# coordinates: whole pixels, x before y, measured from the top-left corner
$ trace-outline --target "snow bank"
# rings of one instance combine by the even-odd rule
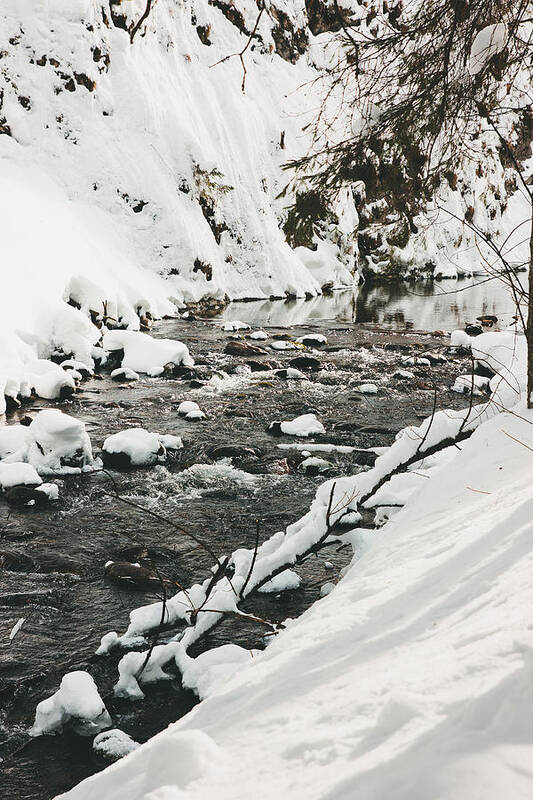
[[[531,581],[532,551],[531,448],[533,444],[533,414],[518,406],[513,414],[502,414],[479,428],[450,462],[425,481],[414,503],[395,516],[374,538],[374,543],[330,593],[295,621],[246,667],[186,716],[112,769],[88,779],[63,797],[69,800],[96,800],[104,795],[117,800],[145,800],[148,789],[160,796],[201,800],[215,794],[221,800],[246,800],[260,791],[265,800],[291,796],[350,798],[356,789],[359,800],[393,797],[397,800],[469,800],[481,790],[485,800],[529,797],[531,790],[531,671],[533,587]],[[205,765],[195,773],[195,782],[184,783],[174,764],[183,757],[183,742],[199,743]]]
[[[75,731],[82,735],[92,735],[111,725],[111,719],[99,694],[93,679],[87,672],[81,671],[67,673],[62,679],[59,690],[55,694],[43,701],[37,706],[34,724],[31,730],[31,735],[36,736],[59,733],[67,723],[72,722]]]

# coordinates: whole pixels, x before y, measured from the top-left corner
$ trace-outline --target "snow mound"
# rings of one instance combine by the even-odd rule
[[[92,465],[93,460],[91,444],[84,423],[56,409],[44,409],[37,414],[28,428],[28,445],[26,460],[34,466],[41,475],[77,472]]]
[[[268,334],[264,331],[263,330],[259,330],[250,334],[249,338],[255,340],[265,340],[268,338]]]
[[[139,380],[139,375],[133,370],[129,368],[122,367],[113,369],[110,376],[112,380],[123,381],[134,381]]]
[[[234,321],[226,321],[223,325],[223,330],[228,331],[249,330],[251,325],[238,320]]]
[[[111,729],[100,733],[93,739],[93,750],[106,758],[115,760],[123,757],[134,751],[139,747],[139,743],[133,740],[133,738],[119,729]]]
[[[307,334],[303,336],[296,339],[297,342],[304,345],[308,347],[319,346],[327,344],[327,337],[322,334],[314,333],[316,334]]]
[[[220,687],[190,714],[138,749],[131,759],[80,784],[65,796],[70,800],[91,800],[107,796],[117,800],[144,800],[147,787],[177,794],[183,784],[173,762],[183,757],[182,742],[201,733],[207,738],[200,748],[209,761],[211,738],[219,744],[217,767],[182,792],[188,800],[201,800],[215,794],[219,800],[244,800],[257,794],[258,785],[265,800],[291,796],[351,798],[356,787],[358,800],[393,798],[397,800],[470,800],[481,786],[483,799],[528,798],[531,793],[531,681],[533,638],[529,610],[533,605],[531,518],[531,448],[533,444],[533,415],[523,404],[484,423],[452,458],[424,481],[417,498],[375,534],[372,545],[351,567],[329,594],[294,621],[228,685]]]
[[[191,658],[185,653],[180,651],[176,659],[177,664],[182,672],[182,678],[183,686],[192,690],[202,699],[206,698],[225,685],[228,680],[241,668],[247,665],[258,651],[251,651],[234,644],[227,644],[211,649],[201,654],[195,659]]]
[[[205,418],[205,414],[201,410],[196,402],[190,401],[183,401],[178,408],[178,414],[188,420],[197,420]]]
[[[472,393],[475,396],[481,396],[488,387],[489,385],[489,378],[473,374],[465,374],[457,377],[451,388],[452,391],[462,394],[468,394]]]
[[[42,484],[42,480],[34,467],[30,463],[16,462],[7,463],[5,462],[0,462],[0,487],[5,490],[12,487],[24,485],[36,487]]]
[[[288,590],[293,590],[299,588],[301,584],[301,577],[295,572],[293,570],[287,569],[277,575],[269,581],[264,584],[258,591],[262,593],[276,593]]]
[[[131,428],[111,435],[104,440],[102,451],[104,464],[117,467],[135,467],[148,466],[165,461],[167,449],[174,450],[181,448],[183,444],[180,437],[149,432],[142,428]]]
[[[14,461],[24,460],[28,444],[28,427],[18,424],[14,424],[0,428],[0,460],[12,457]]]
[[[306,437],[325,433],[325,429],[321,422],[317,419],[315,414],[310,413],[299,416],[290,421],[284,421],[280,423],[272,423],[269,429],[278,424],[282,433],[288,435]]]
[[[185,344],[175,340],[165,339],[155,339],[146,334],[135,331],[125,330],[114,330],[106,333],[103,338],[103,346],[106,351],[124,350],[124,355],[121,367],[153,376],[157,376],[162,374],[167,364],[193,366],[194,362]]]
[[[474,76],[483,70],[493,56],[502,51],[506,46],[508,34],[506,23],[498,23],[487,26],[478,32],[473,41],[469,58],[468,68],[470,75]]]
[[[59,733],[67,723],[72,722],[75,731],[81,735],[92,735],[111,725],[111,719],[102,700],[92,677],[86,671],[74,671],[65,675],[62,680],[59,689],[55,694],[39,703],[37,707],[34,724],[30,732],[32,736],[36,736]]]
[[[363,383],[365,384],[360,384],[356,387],[356,391],[360,393],[372,395],[376,395],[378,392],[378,388],[376,384],[370,383]]]

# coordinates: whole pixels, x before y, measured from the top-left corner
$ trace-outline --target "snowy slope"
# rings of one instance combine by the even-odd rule
[[[415,499],[380,531],[378,543],[353,566],[335,590],[293,623],[253,663],[183,719],[120,762],[62,796],[71,800],[95,800],[103,796],[119,800],[176,800],[184,798],[303,798],[426,800],[523,799],[531,797],[533,745],[532,723],[532,538],[533,501],[531,497],[533,414],[520,409],[496,417],[479,428],[454,459],[427,480]]]
[[[18,147],[0,135],[0,157],[42,169],[66,191],[64,216],[55,208],[57,222],[66,229],[72,210],[85,220],[85,238],[107,241],[110,271],[122,277],[114,265],[117,249],[134,265],[167,277],[167,295],[194,301],[204,296],[241,298],[318,292],[321,286],[285,241],[279,225],[284,203],[275,199],[287,181],[280,165],[309,145],[301,131],[317,101],[316,94],[299,88],[317,76],[308,53],[292,64],[276,53],[275,17],[264,15],[258,29],[259,39],[248,49],[245,93],[241,92],[242,68],[238,57],[216,64],[220,59],[242,50],[248,38],[237,26],[251,31],[258,14],[255,3],[245,0],[237,4],[169,0],[157,3],[132,43],[122,27],[139,18],[146,4],[140,0],[111,4],[95,0],[48,0],[37,5],[29,0],[5,0],[0,11],[2,98],[0,116]],[[277,4],[287,20],[285,25],[307,37],[307,16],[301,0],[287,0]],[[54,243],[42,239],[41,270],[54,272]],[[349,270],[332,261],[332,279],[337,266],[345,283],[352,280]],[[32,275],[34,269],[15,253],[13,260]],[[72,270],[91,276],[84,264],[72,264]],[[34,215],[26,212],[26,228],[31,231]],[[353,231],[355,217],[348,210],[347,226]],[[238,24],[229,21],[232,8]]]

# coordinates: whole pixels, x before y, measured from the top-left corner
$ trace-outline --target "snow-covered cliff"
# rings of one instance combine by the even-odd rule
[[[198,0],[156,2],[131,41],[134,28],[146,7],[145,0],[102,2],[98,0],[47,0],[37,6],[29,0],[7,0],[0,12],[1,48],[0,131],[0,160],[3,179],[24,185],[24,190],[2,200],[9,207],[3,212],[25,220],[24,226],[39,251],[39,268],[29,263],[28,242],[7,223],[9,272],[22,269],[31,282],[37,271],[51,279],[79,272],[102,287],[102,301],[107,277],[138,286],[139,299],[147,299],[146,280],[138,281],[137,268],[167,279],[166,285],[151,280],[152,299],[162,295],[192,301],[205,296],[258,297],[319,292],[321,283],[350,283],[355,266],[353,255],[342,264],[329,252],[329,274],[317,272],[290,248],[280,227],[285,201],[276,199],[288,179],[280,166],[310,144],[302,130],[317,107],[317,90],[303,87],[319,75],[313,64],[313,44],[305,5],[298,0],[282,0],[263,13],[244,58],[247,82],[242,92],[243,68],[238,55],[216,63],[244,49],[260,11],[253,1],[230,2]],[[340,211],[342,229],[351,234],[357,218],[347,202]],[[32,231],[44,219],[46,228],[57,229],[53,241]],[[58,243],[60,229],[74,241]],[[54,209],[48,208],[48,196],[54,195]]]

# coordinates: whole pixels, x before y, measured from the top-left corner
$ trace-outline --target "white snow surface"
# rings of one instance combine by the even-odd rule
[[[531,796],[533,741],[531,734],[531,680],[533,636],[530,621],[533,598],[531,459],[533,415],[521,405],[484,423],[452,458],[424,482],[415,500],[396,515],[373,537],[373,546],[357,559],[337,586],[283,632],[266,649],[191,712],[120,763],[87,780],[62,797],[72,800],[96,800],[104,795],[115,800],[200,800],[215,794],[221,800],[248,800],[260,785],[262,798],[296,797],[321,798],[376,800],[391,796],[398,800],[469,800],[481,790],[484,800],[525,800]],[[192,771],[182,770],[184,746],[194,753]]]

